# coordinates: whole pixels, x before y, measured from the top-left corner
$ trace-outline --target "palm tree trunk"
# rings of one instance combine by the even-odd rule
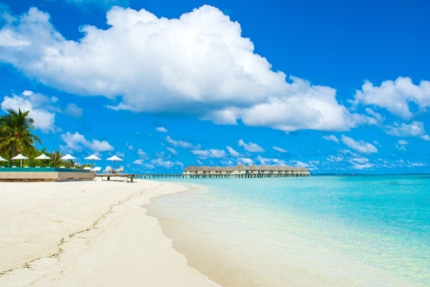
[[[15,145],[12,141],[11,150],[11,154],[9,162],[10,160],[10,164],[14,165],[13,164],[12,159],[15,155],[14,152],[15,154]]]

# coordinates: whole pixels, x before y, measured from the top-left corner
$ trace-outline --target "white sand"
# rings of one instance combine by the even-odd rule
[[[146,215],[146,210],[142,206],[149,203],[151,197],[187,190],[185,186],[149,181],[141,181],[134,183],[96,181],[90,182],[40,183],[0,183],[0,286],[172,286],[218,286],[187,265],[185,257],[174,250],[169,239],[163,235],[157,219]]]

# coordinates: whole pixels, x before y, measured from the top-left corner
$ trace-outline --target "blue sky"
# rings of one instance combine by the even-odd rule
[[[187,165],[215,165],[258,164],[304,166],[314,173],[417,173],[430,171],[430,117],[430,34],[430,3],[426,1],[392,1],[388,4],[372,1],[281,1],[235,1],[75,0],[38,0],[0,1],[1,18],[0,27],[0,114],[10,108],[28,110],[35,120],[36,132],[48,149],[71,153],[85,163],[84,156],[95,153],[104,158],[116,154],[123,158],[127,171],[179,173]],[[102,161],[96,164],[105,167],[110,162]]]

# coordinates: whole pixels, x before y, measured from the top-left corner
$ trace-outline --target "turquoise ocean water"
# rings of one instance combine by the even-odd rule
[[[430,176],[416,175],[398,176],[315,176],[308,178],[218,179],[183,180],[178,182],[199,185],[188,192],[156,198],[149,208],[149,214],[159,217],[164,233],[172,240],[174,248],[186,256],[190,265],[222,286],[430,286]]]

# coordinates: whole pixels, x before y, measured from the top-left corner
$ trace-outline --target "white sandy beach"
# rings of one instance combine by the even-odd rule
[[[38,183],[0,183],[0,286],[219,286],[209,281],[206,277],[187,265],[186,258],[171,247],[171,241],[163,234],[157,219],[146,215],[146,209],[141,206],[150,202],[150,198],[162,195],[186,190],[185,186],[149,181],[139,181],[135,183],[96,181],[90,182]]]

